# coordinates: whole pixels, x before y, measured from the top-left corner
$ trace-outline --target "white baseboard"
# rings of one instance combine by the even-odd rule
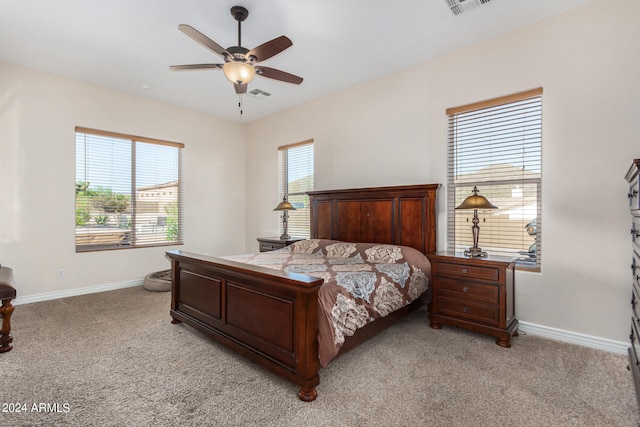
[[[18,296],[13,302],[14,305],[18,305],[57,299],[89,294],[126,288],[143,285],[144,280],[142,279],[116,283],[111,284],[99,285],[81,288],[59,291],[50,292],[22,297]]]
[[[520,322],[518,330],[528,334],[539,336],[560,341],[606,351],[627,356],[627,351],[631,344],[623,342],[588,335],[525,322]]]

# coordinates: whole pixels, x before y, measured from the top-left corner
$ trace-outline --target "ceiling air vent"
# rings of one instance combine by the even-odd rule
[[[270,96],[271,96],[271,94],[267,92],[263,91],[259,89],[254,89],[248,92],[252,97],[260,99],[263,98]]]
[[[445,0],[445,2],[451,11],[455,15],[459,15],[464,12],[474,8],[481,5],[486,4],[492,0]]]

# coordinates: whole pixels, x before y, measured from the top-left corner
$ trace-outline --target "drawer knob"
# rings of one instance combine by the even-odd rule
[[[466,268],[463,268],[462,271],[462,273],[466,274],[468,271]]]
[[[637,238],[640,237],[640,230],[636,230],[632,228],[633,229],[630,229],[631,234],[633,238]]]
[[[463,289],[464,294],[465,293],[468,292],[468,288],[466,285]]]
[[[463,312],[466,313],[468,312],[468,306],[464,306],[463,308]]]
[[[637,196],[638,192],[636,189],[633,190],[628,193],[628,198],[631,199]]]

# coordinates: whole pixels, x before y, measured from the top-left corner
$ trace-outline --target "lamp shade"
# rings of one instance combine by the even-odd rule
[[[474,186],[473,195],[469,196],[458,206],[454,209],[481,209],[479,210],[488,209],[498,209],[498,207],[489,202],[485,197],[478,194],[477,187]]]
[[[287,210],[296,210],[296,208],[287,201],[286,198],[283,198],[283,201],[278,204],[274,210],[274,211]]]
[[[253,79],[255,75],[255,69],[250,65],[244,62],[231,61],[224,64],[223,71],[225,75],[228,80],[235,84],[246,84],[250,83]]]

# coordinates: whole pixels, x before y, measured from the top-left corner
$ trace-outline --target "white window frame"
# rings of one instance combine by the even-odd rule
[[[446,110],[448,118],[448,143],[447,234],[448,250],[459,252],[472,246],[471,219],[473,211],[455,209],[466,197],[471,195],[475,185],[480,193],[500,209],[478,212],[481,220],[478,246],[490,254],[521,259],[517,268],[539,271],[541,267],[542,249],[541,186],[542,187],[542,87],[528,91]]]
[[[279,201],[286,199],[297,209],[288,211],[288,234],[294,238],[310,238],[310,205],[307,191],[314,191],[314,142],[313,139],[278,147],[279,169]],[[283,225],[281,219],[278,224],[279,235],[283,233]],[[305,176],[298,177],[301,173]]]
[[[76,252],[100,251],[183,244],[183,213],[182,158],[184,144],[82,127],[76,127],[76,188],[75,211],[76,217],[75,238]],[[101,195],[102,199],[96,202],[96,194]]]

